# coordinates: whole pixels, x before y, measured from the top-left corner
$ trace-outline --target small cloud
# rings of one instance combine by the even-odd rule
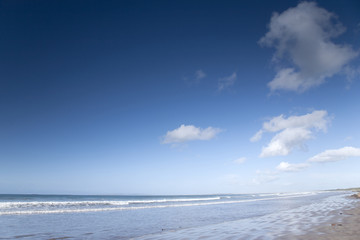
[[[203,129],[196,127],[192,125],[181,125],[180,127],[171,131],[168,131],[166,135],[165,134],[163,142],[164,144],[173,143],[179,143],[196,140],[209,140],[213,138],[219,133],[223,130],[217,128],[209,127],[205,129]]]
[[[259,171],[259,169],[256,173],[257,175],[253,180],[254,183],[259,184],[263,183],[270,182],[277,180],[280,178],[281,174],[288,173],[292,172],[292,173],[301,171],[311,166],[309,163],[297,163],[295,164],[287,162],[281,162],[276,168],[276,169],[272,171],[266,170],[268,171]]]
[[[263,46],[272,47],[276,49],[273,59],[278,62],[283,59],[287,60],[288,67],[280,68],[273,80],[267,84],[272,91],[281,90],[303,92],[311,88],[321,85],[327,79],[340,72],[348,63],[359,55],[359,52],[354,50],[350,45],[344,44],[337,44],[331,40],[345,32],[345,27],[337,20],[337,16],[323,8],[318,7],[315,2],[301,2],[296,7],[288,9],[281,13],[274,13],[270,20],[269,29],[265,36],[260,39],[259,44]]]
[[[233,161],[233,162],[237,164],[241,164],[245,162],[247,159],[246,157],[242,157],[240,158],[239,158]]]
[[[306,163],[294,164],[293,164],[286,162],[282,162],[275,168],[278,170],[282,172],[297,172],[305,169],[309,167],[310,165]]]
[[[195,71],[194,75],[191,77],[184,77],[184,80],[186,84],[190,86],[194,85],[199,84],[201,80],[205,78],[207,76],[206,74],[203,70],[199,69],[200,70]]]
[[[218,80],[218,90],[221,91],[230,87],[234,84],[237,78],[237,74],[235,71],[233,74],[227,77],[221,78]]]
[[[326,131],[329,120],[327,117],[327,111],[323,110],[318,111],[314,111],[311,113],[299,116],[291,116],[286,118],[282,115],[273,118],[268,121],[263,123],[263,127],[249,140],[253,142],[260,140],[264,132],[271,132],[273,133],[278,132],[270,141],[266,147],[263,147],[260,157],[281,156],[286,156],[295,148],[305,149],[305,142],[313,137],[313,131]]]
[[[345,160],[351,157],[360,157],[360,148],[350,147],[342,147],[344,148],[337,149],[333,149],[327,150],[321,153],[316,155],[309,159],[308,158],[308,162],[323,162],[321,163],[328,162],[333,162],[338,161]]]
[[[197,70],[195,73],[195,78],[196,80],[200,80],[206,77],[206,74],[200,69],[201,70]]]

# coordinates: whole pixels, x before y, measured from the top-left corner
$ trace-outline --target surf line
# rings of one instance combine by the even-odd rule
[[[211,202],[205,203],[184,204],[180,204],[149,206],[128,207],[106,208],[83,209],[70,209],[48,210],[36,210],[20,211],[16,211],[0,212],[0,216],[3,215],[21,215],[42,214],[46,214],[69,213],[77,213],[94,212],[109,211],[130,210],[134,210],[154,208],[161,208],[180,207],[201,206],[212,205],[225,204],[229,204],[249,202],[264,201],[284,199],[297,198],[306,196],[308,195],[296,195],[294,196],[278,197],[258,199],[252,199],[232,201]],[[310,196],[315,194],[309,194]]]

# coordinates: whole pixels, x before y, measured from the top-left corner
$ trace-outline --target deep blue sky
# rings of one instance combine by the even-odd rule
[[[352,82],[346,80],[347,76],[340,71],[326,78],[323,84],[301,91],[271,91],[267,85],[281,68],[293,63],[287,57],[280,63],[272,61],[275,48],[260,46],[259,41],[269,30],[268,26],[273,12],[281,13],[298,5],[299,1],[47,1],[9,1],[0,1],[0,193],[17,193],[130,194],[134,193],[155,194],[187,194],[198,193],[308,190],[356,185],[360,178],[350,171],[360,166],[356,157],[346,161],[313,166],[303,171],[281,174],[273,170],[280,162],[299,163],[327,149],[339,149],[345,146],[359,147],[359,86],[359,58],[355,57],[341,65],[343,70],[347,67],[353,69]],[[326,131],[314,132],[312,138],[307,140],[305,151],[297,148],[285,156],[259,157],[263,147],[271,141],[271,135],[265,135],[261,142],[252,143],[249,139],[262,127],[263,122],[282,114],[286,117],[309,114],[316,110],[326,110],[330,119]],[[335,44],[348,45],[356,52],[360,46],[360,3],[356,1],[317,1],[319,7],[335,14],[346,29],[344,33],[330,40]],[[176,129],[182,125],[205,129],[222,129],[209,139],[188,140],[166,144],[163,139],[167,133]],[[223,89],[218,88],[222,79],[228,79],[234,73],[237,78]],[[241,165],[233,162],[238,158],[247,158]],[[256,181],[262,173],[269,181]],[[196,77],[197,70],[204,73],[204,77]],[[340,182],[336,177],[351,176]]]

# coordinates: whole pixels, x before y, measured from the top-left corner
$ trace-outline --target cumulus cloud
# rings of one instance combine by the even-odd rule
[[[282,162],[275,168],[278,170],[282,172],[297,172],[305,169],[309,167],[310,165],[306,163],[293,164],[286,162]]]
[[[240,158],[239,158],[233,161],[233,162],[237,164],[241,164],[245,162],[247,160],[246,157],[242,157]]]
[[[181,125],[180,127],[171,131],[168,131],[166,135],[165,134],[163,142],[164,144],[173,143],[180,143],[188,141],[199,140],[209,140],[213,138],[219,133],[222,131],[221,129],[210,127],[203,129],[196,127],[192,125]]]
[[[313,131],[326,131],[329,120],[327,116],[327,111],[323,110],[318,111],[314,111],[311,113],[299,116],[291,116],[286,118],[282,115],[273,118],[268,121],[263,123],[263,127],[249,140],[252,141],[259,141],[262,137],[263,133],[268,132],[276,133],[274,137],[270,141],[267,146],[263,148],[260,157],[280,156],[284,156],[289,154],[294,148],[305,148],[305,142],[313,137]]]
[[[350,147],[342,147],[344,148],[337,149],[333,149],[327,150],[321,153],[316,155],[309,159],[307,160],[310,162],[333,162],[343,160],[345,160],[351,157],[360,157],[360,148]]]
[[[219,79],[218,84],[218,90],[221,91],[230,87],[234,84],[237,78],[237,74],[235,71],[233,74],[227,77],[221,78]]]
[[[289,154],[294,148],[298,146],[301,148],[305,148],[304,143],[308,139],[312,138],[312,134],[310,130],[303,128],[288,128],[290,129],[285,129],[273,137],[268,145],[262,149],[262,151],[260,155],[260,157],[278,156],[285,156]]]
[[[328,78],[339,72],[353,59],[358,56],[358,52],[353,50],[351,46],[336,44],[331,40],[345,32],[345,28],[337,19],[336,15],[324,9],[317,6],[315,2],[301,2],[300,4],[281,13],[274,13],[270,21],[269,30],[264,37],[261,38],[259,42],[262,46],[274,47],[276,50],[273,60],[277,62],[283,59],[288,60],[289,67],[280,68],[272,81],[267,84],[272,91],[279,90],[284,90],[302,92],[310,88],[320,85]]]

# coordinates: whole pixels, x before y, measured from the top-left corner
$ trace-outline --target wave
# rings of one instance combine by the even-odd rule
[[[1,202],[0,205],[0,209],[3,208],[11,208],[32,207],[60,207],[69,206],[67,207],[76,206],[83,206],[104,205],[116,205],[114,206],[121,205],[128,205],[128,201],[41,201],[34,201],[32,202]]]
[[[150,200],[139,200],[129,201],[129,204],[135,204],[152,203],[158,203],[175,202],[181,202],[198,201],[209,201],[218,200],[222,198],[220,197],[214,197],[210,198],[184,198],[172,199],[168,199]]]
[[[222,197],[214,197],[212,198],[187,198],[163,199],[141,200],[117,201],[43,201],[21,202],[0,202],[0,209],[5,208],[13,208],[34,207],[61,207],[92,206],[118,206],[136,204],[146,204],[159,203],[178,202],[201,201],[209,201],[218,200]]]
[[[45,214],[68,213],[73,213],[96,212],[106,211],[123,210],[134,210],[154,208],[160,208],[179,207],[202,206],[210,205],[225,204],[230,204],[261,201],[275,200],[301,197],[305,196],[303,195],[281,196],[269,198],[255,199],[249,199],[229,201],[218,201],[208,202],[188,203],[180,204],[160,205],[134,206],[122,207],[100,208],[95,208],[73,209],[66,209],[44,210],[34,210],[12,211],[0,211],[0,215],[22,215],[41,214]],[[314,193],[310,194],[313,195]]]
[[[296,192],[292,193],[274,193],[262,194],[258,194],[258,196],[262,197],[275,196],[293,196],[302,195],[300,196],[309,195],[314,195],[318,193],[316,192]],[[255,196],[256,196],[256,195],[252,195]]]

